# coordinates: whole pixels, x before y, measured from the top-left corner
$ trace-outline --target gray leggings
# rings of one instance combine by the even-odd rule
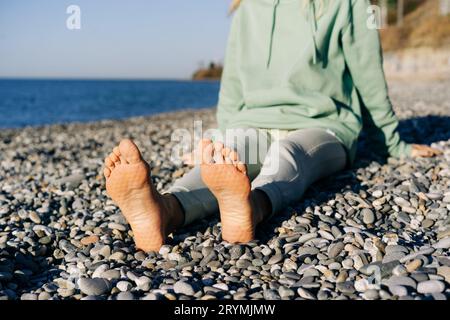
[[[272,205],[272,215],[291,204],[300,200],[306,190],[313,182],[344,169],[347,159],[345,150],[341,142],[330,131],[316,128],[309,128],[292,131],[277,131],[276,137],[272,131],[261,129],[245,129],[255,131],[254,134],[247,135],[246,139],[239,139],[235,140],[225,139],[224,144],[236,150],[241,158],[248,164],[248,175],[252,183],[252,190],[258,189],[266,193]],[[185,225],[219,212],[218,204],[216,199],[203,182],[200,173],[200,167],[196,166],[189,172],[178,180],[174,184],[167,192],[173,194],[179,201],[185,213]],[[257,157],[249,156],[249,150],[260,145],[268,146],[268,148],[257,148]]]

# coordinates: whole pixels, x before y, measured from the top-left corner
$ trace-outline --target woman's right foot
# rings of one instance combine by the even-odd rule
[[[247,169],[245,164],[239,161],[238,156],[236,152],[224,147],[222,143],[217,143],[213,144],[210,140],[203,140],[200,145],[199,149],[202,156],[201,175],[204,182],[218,200],[222,227],[222,238],[231,243],[243,243],[248,242],[254,239],[256,226],[260,219],[256,218],[252,208],[252,201],[250,180],[247,175]]]
[[[158,193],[151,182],[150,171],[149,165],[142,158],[139,149],[131,140],[125,139],[113,151],[105,160],[105,166],[104,173],[106,180],[106,185],[107,193],[119,207],[132,228],[137,248],[147,251],[158,251],[165,241],[167,236],[178,226],[182,223],[182,214],[176,199],[170,195],[165,196]]]

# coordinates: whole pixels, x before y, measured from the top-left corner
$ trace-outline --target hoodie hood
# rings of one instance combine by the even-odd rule
[[[304,12],[305,17],[310,27],[310,32],[313,44],[313,64],[317,64],[318,57],[317,36],[317,28],[318,30],[316,14],[317,15],[316,0],[307,0],[307,6]],[[292,0],[270,0],[272,5],[272,19],[271,24],[269,41],[268,48],[268,52],[267,63],[266,67],[269,68],[271,63],[272,55],[273,48],[274,38],[276,34],[277,12],[278,7],[280,4],[280,2],[292,2]],[[298,0],[296,1],[302,1]]]

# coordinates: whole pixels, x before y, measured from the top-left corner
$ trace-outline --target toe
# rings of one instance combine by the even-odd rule
[[[223,154],[224,144],[220,142],[215,142],[214,145],[214,153],[213,157],[216,164],[224,164],[225,162],[224,156]]]
[[[238,155],[236,151],[231,151],[229,155],[229,157],[233,162],[237,162],[239,159]]]
[[[114,153],[112,153],[109,155],[109,159],[115,163],[115,164],[119,162],[120,160],[118,156]]]
[[[237,167],[238,170],[244,174],[246,174],[247,170],[246,165],[242,162],[238,162]]]
[[[198,158],[202,161],[200,162],[204,164],[208,164],[212,163],[213,159],[213,145],[211,141],[212,140],[204,139],[202,141],[201,139],[198,149]]]
[[[224,157],[229,157],[230,153],[231,153],[231,149],[227,147],[225,147],[224,149],[223,147],[222,154]]]
[[[142,158],[139,150],[135,143],[131,140],[129,139],[125,139],[120,142],[119,149],[121,162],[125,161],[125,163],[135,164],[141,162]]]
[[[221,142],[215,142],[214,145],[214,151],[218,153],[221,153],[224,148],[224,144]]]
[[[109,177],[111,174],[111,170],[108,168],[104,168],[104,171],[103,171],[105,178],[109,178]]]
[[[224,156],[223,156],[221,151],[214,150],[214,153],[213,158],[215,163],[218,164],[224,164],[225,162]]]
[[[113,161],[108,157],[104,160],[106,161],[104,162],[106,167],[111,171],[114,169],[115,165]]]
[[[224,160],[226,164],[233,164],[233,162],[229,157],[225,157]]]
[[[120,155],[120,151],[118,146],[117,146],[113,149],[113,153],[118,157],[120,157],[121,153]]]

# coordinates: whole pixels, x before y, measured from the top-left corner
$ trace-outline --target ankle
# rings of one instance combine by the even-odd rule
[[[266,193],[260,190],[254,190],[252,193],[251,200],[253,211],[255,226],[262,222],[265,218],[271,214],[272,210],[272,206],[270,200],[266,194]]]
[[[165,226],[166,234],[170,234],[182,226],[184,222],[184,213],[180,204],[176,197],[170,194],[161,195],[161,202],[164,209],[165,217],[166,217],[165,222]]]

